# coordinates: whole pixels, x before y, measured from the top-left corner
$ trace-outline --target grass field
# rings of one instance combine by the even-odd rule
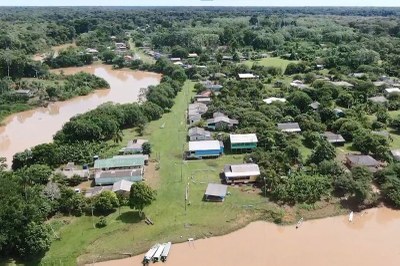
[[[159,169],[157,174],[160,178],[156,201],[144,210],[145,214],[153,220],[156,225],[150,226],[139,220],[136,212],[125,207],[107,217],[108,225],[101,229],[94,229],[91,216],[85,216],[71,219],[69,224],[63,225],[58,232],[62,240],[55,240],[50,249],[42,260],[42,265],[73,263],[78,258],[79,264],[124,257],[123,253],[138,254],[144,251],[156,242],[171,240],[175,242],[184,241],[189,237],[200,238],[227,233],[245,225],[250,221],[261,218],[268,218],[268,214],[279,212],[279,208],[275,204],[267,202],[265,198],[260,195],[261,191],[250,186],[236,187],[229,187],[230,194],[223,203],[209,203],[202,200],[208,182],[220,182],[219,175],[225,163],[242,162],[243,157],[239,155],[227,155],[218,159],[191,161],[182,161],[182,150],[186,142],[186,126],[184,114],[191,96],[194,83],[188,81],[176,99],[176,103],[170,112],[164,115],[160,120],[152,122],[147,126],[144,137],[149,138],[153,149],[152,159],[159,158]],[[124,130],[124,140],[117,146],[122,146],[137,133],[132,130]],[[189,196],[186,208],[184,199],[185,191],[188,185]],[[94,223],[100,218],[94,216]]]
[[[151,64],[155,63],[156,60],[150,56],[144,53],[143,50],[140,49],[134,46],[136,45],[134,43],[131,38],[129,41],[129,45],[130,45],[132,51],[134,51],[139,57],[140,55],[140,59],[145,63]]]
[[[297,63],[297,61],[293,61],[279,58],[280,57],[270,57],[268,58],[263,58],[259,60],[251,60],[243,62],[250,67],[255,63],[256,63],[262,66],[277,67],[283,68],[282,69],[283,73],[285,71],[288,64],[291,63]]]

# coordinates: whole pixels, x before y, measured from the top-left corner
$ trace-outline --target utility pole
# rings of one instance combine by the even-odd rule
[[[267,200],[267,196],[266,185],[266,177],[265,176],[263,177],[264,183],[264,195],[266,200]]]

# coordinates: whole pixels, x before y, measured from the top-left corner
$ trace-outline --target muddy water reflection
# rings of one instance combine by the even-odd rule
[[[112,70],[110,66],[99,65],[92,66],[62,69],[65,74],[72,74],[82,71],[94,74],[105,79],[109,82],[111,88],[106,90],[99,90],[87,96],[79,97],[63,102],[50,103],[47,108],[39,108],[32,110],[15,114],[9,117],[5,121],[5,125],[0,127],[0,156],[6,157],[10,166],[13,154],[41,143],[51,142],[53,136],[62,126],[67,121],[72,117],[78,114],[86,112],[95,108],[101,104],[110,101],[118,103],[125,103],[137,101],[141,89],[149,86],[158,84],[161,78],[158,74],[142,72],[136,72],[129,70]]]
[[[400,266],[400,212],[384,208],[378,208],[355,214],[353,222],[349,223],[347,216],[342,216],[304,222],[300,228],[296,230],[294,226],[279,226],[264,222],[255,222],[240,230],[224,236],[197,240],[193,247],[187,243],[173,245],[167,264],[177,266],[184,266],[188,265],[195,266],[218,266],[222,265],[237,266],[247,265],[260,266],[272,265],[277,266],[309,266],[313,265],[334,266],[352,265],[373,266],[379,265],[392,266]],[[140,265],[143,255],[128,259],[99,263],[96,265]]]

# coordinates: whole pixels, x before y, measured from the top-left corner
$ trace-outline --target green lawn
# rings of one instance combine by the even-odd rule
[[[136,47],[135,46],[134,41],[133,43],[131,38],[129,41],[129,45],[130,45],[132,51],[134,51],[139,57],[140,55],[141,60],[145,63],[149,64],[153,64],[157,61],[155,59],[148,55],[143,52],[144,51]]]
[[[297,63],[297,61],[293,61],[279,58],[280,57],[271,57],[267,58],[263,58],[259,60],[251,60],[243,62],[250,67],[255,63],[256,63],[262,66],[278,67],[282,68],[283,72],[285,71],[288,64],[291,63]]]
[[[183,91],[176,97],[176,103],[170,112],[164,115],[160,120],[152,122],[147,126],[144,137],[149,138],[153,149],[152,159],[159,158],[159,188],[157,192],[157,200],[143,211],[155,222],[152,227],[137,219],[137,213],[126,207],[121,209],[121,215],[117,212],[107,217],[108,226],[101,229],[93,229],[91,217],[73,218],[71,223],[62,227],[59,231],[62,240],[54,242],[42,261],[47,264],[72,262],[78,257],[80,263],[124,257],[123,253],[139,254],[156,242],[171,240],[175,242],[184,241],[190,237],[199,238],[226,233],[244,225],[251,221],[262,217],[266,218],[270,214],[267,210],[278,210],[274,203],[266,203],[266,199],[260,196],[260,191],[249,186],[239,187],[229,187],[230,194],[223,203],[212,203],[201,201],[208,182],[220,182],[219,174],[224,164],[229,163],[242,162],[243,155],[229,155],[216,159],[192,161],[182,161],[182,150],[186,142],[186,126],[184,114],[189,100],[193,94],[194,82],[186,82]],[[115,151],[136,135],[135,131],[125,130],[124,141],[115,147]],[[185,209],[184,197],[186,186],[189,186],[189,199]]]

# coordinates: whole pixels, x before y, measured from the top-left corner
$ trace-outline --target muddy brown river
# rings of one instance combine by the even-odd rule
[[[102,90],[98,90],[91,94],[83,97],[78,97],[62,102],[51,103],[45,108],[38,108],[9,116],[4,122],[4,126],[0,126],[0,157],[6,157],[9,167],[12,161],[12,156],[16,153],[39,144],[51,142],[53,136],[62,126],[66,122],[75,115],[89,111],[106,102],[125,103],[133,102],[137,101],[141,88],[145,88],[151,85],[155,85],[159,83],[161,76],[157,74],[130,70],[125,69],[121,70],[112,70],[111,66],[99,65],[94,65],[90,66],[61,69],[66,74],[72,74],[82,71],[94,74],[107,80],[110,85],[110,89]]]
[[[189,242],[172,245],[170,254],[165,265],[180,266],[219,266],[223,265],[232,266],[241,266],[245,265],[260,266],[345,266],[349,265],[376,266],[382,265],[389,266],[400,266],[400,212],[384,208],[377,208],[354,214],[353,222],[348,222],[348,216],[341,216],[303,222],[298,230],[293,226],[281,226],[261,221],[252,223],[244,228],[230,234],[223,236],[197,240],[190,244]],[[94,264],[98,266],[140,266],[144,255],[139,255],[131,258]],[[162,262],[157,265],[164,265]]]

